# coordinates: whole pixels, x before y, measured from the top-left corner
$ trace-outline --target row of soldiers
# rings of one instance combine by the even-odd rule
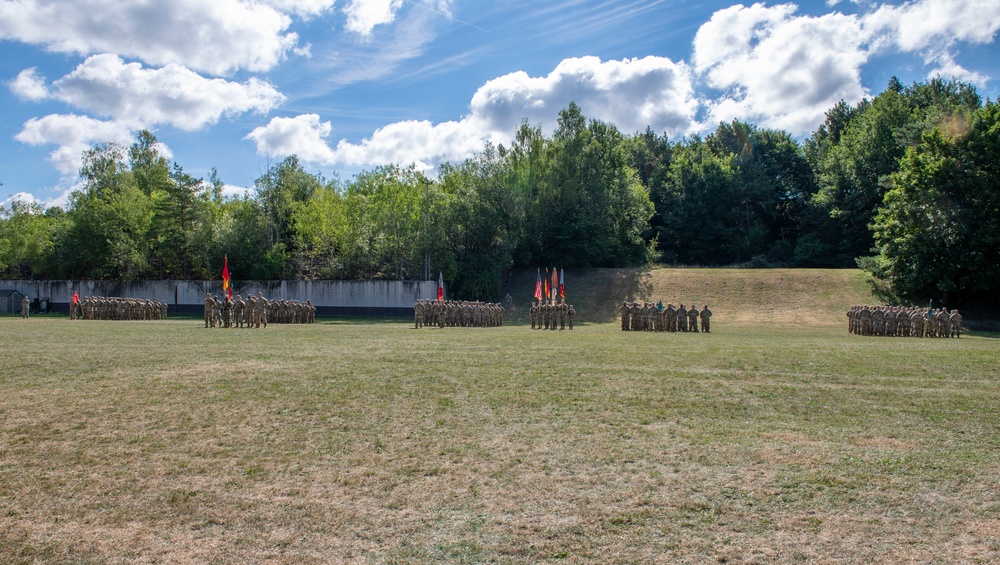
[[[497,303],[490,303],[465,301],[418,299],[414,306],[414,318],[415,328],[429,327],[434,326],[441,328],[448,327],[497,327],[503,325],[503,307]]]
[[[712,313],[706,304],[700,312],[694,305],[687,309],[682,303],[675,309],[674,304],[668,304],[664,309],[661,304],[632,302],[624,301],[618,310],[620,317],[622,331],[684,332],[690,332],[699,333],[699,320],[702,333],[710,333],[710,320]]]
[[[227,296],[223,299],[206,292],[204,304],[205,328],[220,328],[245,327],[260,327],[262,323],[266,329],[267,323],[267,313],[270,302],[259,293],[257,298],[248,293],[247,301],[243,301],[241,295],[237,295],[235,301]]]
[[[537,303],[532,302],[529,307],[529,314],[531,322],[531,329],[535,329],[554,330],[558,329],[563,330],[568,326],[569,331],[573,329],[576,316],[576,312],[574,306],[566,303],[565,298],[561,298],[560,303],[556,303],[555,298],[548,302],[539,299]]]
[[[167,302],[155,299],[87,296],[70,302],[70,320],[163,320],[167,318]]]
[[[849,333],[860,335],[879,336],[922,337],[960,337],[962,322],[962,317],[958,310],[894,306],[859,306],[851,307],[847,314],[849,325]]]

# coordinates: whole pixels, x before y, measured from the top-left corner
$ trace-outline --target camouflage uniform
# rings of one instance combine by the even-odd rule
[[[688,312],[688,324],[690,332],[698,333],[698,321],[699,313],[696,306],[692,305]]]
[[[710,333],[710,320],[712,313],[706,304],[700,313],[701,324],[701,328],[702,332],[706,333]]]

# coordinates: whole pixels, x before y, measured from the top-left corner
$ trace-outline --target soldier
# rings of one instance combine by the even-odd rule
[[[963,318],[957,309],[953,309],[949,317],[949,322],[951,334],[951,337],[958,338],[960,337],[961,327]]]
[[[688,322],[687,310],[683,304],[680,304],[677,311],[677,317],[678,331],[687,332],[688,330],[687,324]]]
[[[446,321],[446,311],[445,304],[441,301],[439,301],[437,312],[437,319],[438,327],[442,329],[445,327]]]
[[[710,320],[712,313],[709,309],[707,305],[705,305],[700,313],[701,325],[701,329],[703,333],[710,333]]]
[[[695,305],[692,302],[692,305],[688,312],[688,321],[689,331],[694,333],[698,333],[698,323],[699,313]]]
[[[871,336],[872,320],[872,312],[866,304],[859,313],[859,319],[860,323],[861,335]]]
[[[414,328],[417,329],[421,328],[422,324],[423,316],[423,307],[422,299],[418,299],[414,305],[414,321],[415,325]]]
[[[631,324],[631,331],[642,331],[642,312],[638,302],[635,301],[632,303],[630,316]]]
[[[204,304],[204,310],[205,328],[214,327],[213,319],[212,315],[214,307],[214,300],[211,296],[210,293],[206,293]]]
[[[628,305],[627,301],[623,301],[623,303],[618,310],[620,315],[621,325],[621,331],[629,331],[630,327],[630,321],[629,321],[631,309]]]
[[[234,320],[238,328],[242,328],[243,326],[246,307],[246,303],[242,299],[240,294],[237,294],[234,303]]]
[[[227,294],[222,304],[222,319],[225,328],[232,328],[233,301]]]
[[[567,312],[567,317],[569,330],[573,330],[574,326],[575,316],[576,318],[576,312],[572,304],[569,304]]]
[[[256,304],[257,308],[257,318],[256,320],[258,329],[263,323],[263,327],[266,328],[268,321],[268,308],[271,303],[264,298],[261,291],[258,291]]]
[[[566,303],[564,298],[562,298],[559,307],[559,314],[560,330],[565,330],[569,307]]]
[[[666,330],[667,331],[672,333],[677,331],[677,312],[672,303],[667,306],[665,310]]]
[[[21,302],[21,311],[23,319],[27,319],[29,316],[30,300],[25,295]]]
[[[538,312],[538,308],[535,302],[533,301],[529,303],[529,316],[532,330],[536,329],[537,316]]]

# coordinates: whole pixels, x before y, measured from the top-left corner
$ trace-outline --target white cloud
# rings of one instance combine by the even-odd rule
[[[992,42],[1000,26],[1000,4],[994,0],[922,0],[898,5],[882,5],[874,12],[864,17],[866,25],[881,33],[888,33],[892,41],[903,51],[911,52],[943,45],[950,45],[958,41],[983,44]]]
[[[49,93],[45,83],[45,79],[37,73],[37,68],[31,67],[20,72],[9,84],[11,92],[21,99],[35,101],[41,100],[47,97]]]
[[[317,16],[331,9],[335,5],[335,0],[262,0],[262,3],[269,5],[279,11],[286,13],[292,13],[304,18]]]
[[[82,163],[82,153],[94,145],[105,142],[114,142],[124,144],[132,143],[133,131],[126,125],[119,122],[97,120],[89,117],[71,114],[67,115],[52,114],[39,118],[33,118],[24,123],[22,130],[14,138],[19,141],[31,145],[55,144],[60,146],[50,154],[50,159],[58,171],[65,175],[77,174]]]
[[[854,103],[868,93],[861,83],[860,69],[870,56],[865,48],[868,37],[857,17],[834,13],[816,17],[795,15],[796,5],[787,4],[770,7],[755,3],[752,7],[736,6],[718,11],[699,29],[694,42],[694,63],[711,87],[724,91],[723,95],[709,104],[710,122],[728,121],[734,118],[754,121],[762,126],[787,130],[795,134],[807,133],[822,121],[825,111],[842,99]]]
[[[226,198],[241,198],[250,194],[255,189],[252,187],[244,187],[236,185],[224,184],[222,188],[222,195]]]
[[[343,10],[347,18],[345,28],[364,37],[370,37],[374,26],[391,23],[395,18],[396,13],[400,10],[403,4],[402,0],[350,0],[349,4]]]
[[[993,0],[922,0],[897,6],[884,5],[864,17],[865,26],[878,38],[873,47],[880,49],[898,49],[904,52],[920,52],[928,65],[934,65],[927,77],[941,76],[950,77],[984,86],[988,77],[962,67],[954,59],[954,45],[958,42],[981,44],[991,43],[1000,29],[1000,3]]]
[[[116,0],[19,0],[0,2],[0,38],[45,46],[49,51],[87,55],[98,53],[115,53],[157,66],[176,64],[217,75],[225,74],[236,70],[264,71],[276,67],[298,43],[298,35],[287,30],[291,24],[290,14],[306,17],[319,14],[333,7],[333,0],[273,0],[265,1],[239,0],[183,0],[132,2]]]
[[[266,113],[279,104],[284,97],[271,85],[254,77],[241,83],[217,79],[207,79],[183,67],[171,64],[159,69],[144,69],[140,63],[126,63],[115,55],[103,54],[90,57],[69,74],[53,83],[54,96],[76,107],[132,125],[136,129],[161,124],[169,124],[185,130],[194,130],[217,122],[222,115],[230,116],[247,112]]]
[[[325,141],[332,129],[330,122],[321,122],[317,114],[307,114],[289,118],[275,117],[266,126],[258,127],[244,138],[255,142],[258,153],[264,155],[285,156],[295,154],[304,161],[314,163],[329,163],[333,161],[333,153]]]
[[[931,68],[927,77],[945,76],[984,85],[989,77],[963,68],[953,57],[953,47],[956,42],[991,43],[1000,29],[1000,4],[993,0],[919,0],[895,5],[883,4],[862,15],[846,15],[836,12],[818,16],[800,16],[796,4],[736,6],[717,11],[699,30],[694,41],[694,65],[709,86],[722,91],[721,95],[707,103],[709,122],[716,123],[736,118],[755,122],[765,127],[784,129],[796,134],[806,134],[822,122],[825,111],[842,99],[853,104],[869,93],[861,82],[861,69],[873,54],[894,50],[920,53]]]
[[[279,155],[297,154],[300,158],[314,163],[362,166],[412,162],[425,171],[447,161],[460,161],[482,150],[485,143],[510,143],[523,117],[550,132],[554,129],[559,111],[575,101],[586,116],[615,124],[626,133],[641,131],[650,126],[655,130],[673,135],[690,132],[696,125],[697,106],[688,66],[660,57],[602,62],[596,56],[564,60],[546,77],[531,77],[521,71],[486,82],[472,97],[469,115],[460,120],[437,123],[412,120],[393,123],[378,129],[368,138],[356,144],[341,139],[332,150],[326,140],[333,128],[313,113],[293,118],[275,118],[268,126],[255,129],[247,138],[256,142],[258,152]]]
[[[511,135],[522,119],[527,117],[532,123],[554,126],[557,113],[571,102],[576,102],[586,116],[613,123],[626,133],[641,131],[650,126],[656,131],[666,132],[672,135],[686,133],[693,128],[698,105],[695,98],[691,72],[687,65],[658,57],[601,62],[597,57],[583,57],[564,60],[546,77],[530,77],[521,71],[490,80],[474,94],[471,106],[472,114],[487,124],[490,129]]]

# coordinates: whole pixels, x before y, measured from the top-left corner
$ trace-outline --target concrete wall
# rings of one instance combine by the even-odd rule
[[[414,304],[418,298],[437,298],[437,281],[364,281],[296,280],[292,281],[242,281],[233,283],[233,296],[261,292],[268,300],[279,299],[304,301],[311,300],[320,315],[412,316]],[[221,281],[138,281],[127,283],[112,281],[78,280],[70,281],[0,280],[0,289],[14,289],[34,300],[48,301],[54,311],[68,312],[68,305],[75,291],[82,296],[109,296],[166,300],[171,312],[202,312],[205,294],[222,295]]]

